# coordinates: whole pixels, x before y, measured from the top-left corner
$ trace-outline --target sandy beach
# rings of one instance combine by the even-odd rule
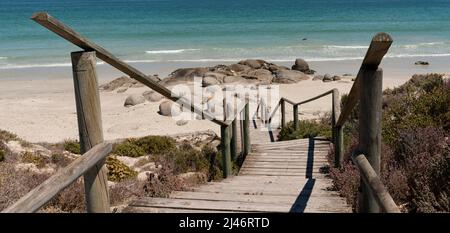
[[[20,137],[31,142],[58,142],[67,139],[78,139],[78,133],[71,67],[37,67],[24,69],[0,69],[0,129],[11,131]],[[192,132],[211,129],[218,133],[221,131],[219,126],[207,120],[190,120],[186,125],[178,126],[173,118],[158,114],[159,102],[147,102],[131,107],[124,107],[124,100],[131,94],[140,94],[150,88],[144,87],[129,89],[123,93],[101,91],[101,101],[104,137],[108,140],[149,135],[162,135]],[[382,65],[384,72],[383,88],[396,87],[403,83],[416,73],[428,73],[433,72],[450,73],[444,64],[448,64],[450,58],[446,57],[426,58],[432,64],[428,66],[415,66],[413,62],[422,58],[386,58]],[[280,95],[295,101],[301,101],[317,95],[334,88],[338,88],[341,94],[349,92],[353,82],[346,81],[328,82],[314,81],[311,79],[294,84],[280,84]],[[309,62],[311,68],[322,74],[327,73],[341,75],[345,73],[356,74],[362,60]],[[172,71],[180,67],[203,67],[219,63],[132,63],[138,68],[149,74],[157,74],[161,77],[165,77]],[[329,96],[305,105],[300,110],[300,119],[311,119],[331,110],[331,97]],[[121,76],[120,72],[107,65],[98,65],[99,82],[102,84]],[[293,62],[274,62],[277,64],[291,66]],[[292,109],[288,107],[288,120],[292,119]]]

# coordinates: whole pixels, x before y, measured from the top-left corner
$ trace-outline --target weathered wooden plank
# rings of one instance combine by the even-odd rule
[[[191,188],[192,192],[200,192],[211,193],[211,195],[218,194],[216,193],[231,194],[247,195],[254,196],[252,195],[263,196],[293,196],[297,197],[298,196],[300,192],[291,192],[289,193],[276,190],[267,190],[263,192],[263,191],[248,190],[244,189],[240,190],[232,189],[234,190],[224,189],[207,189]],[[314,192],[310,194],[310,198],[319,197],[340,197],[339,193],[334,191],[329,191],[325,192]]]
[[[252,156],[252,157],[245,161],[244,163],[249,162],[254,162],[259,161],[264,162],[268,162],[272,161],[277,162],[304,162],[308,161],[308,157],[307,156],[299,157],[300,156],[294,157],[295,156],[288,157],[284,157],[282,156],[278,157],[272,156],[274,157],[267,156],[255,157],[257,156]],[[320,158],[315,158],[314,161],[323,162],[328,162],[327,158],[324,156]]]
[[[209,183],[215,183],[230,182],[244,180],[249,180],[258,182],[277,181],[281,181],[281,182],[285,181],[300,182],[304,182],[307,180],[304,176],[290,177],[286,177],[266,176],[262,175],[256,176],[247,175],[245,176],[236,176],[230,177],[230,178],[215,182],[213,181]],[[326,178],[325,182],[331,182],[331,180]]]
[[[297,196],[293,195],[289,196],[280,196],[258,195],[247,195],[228,193],[215,193],[213,194],[209,192],[192,192],[179,191],[173,192],[170,196],[170,198],[182,199],[203,200],[231,201],[248,202],[261,203],[276,204],[281,203],[290,204],[294,204],[296,200],[300,201],[305,198],[310,196],[305,194]],[[320,202],[321,203],[339,203],[346,206],[345,200],[338,196],[318,196],[314,198],[313,204]]]
[[[217,193],[232,194],[246,195],[269,196],[293,196],[298,197],[301,193],[303,189],[299,189],[283,190],[283,188],[273,189],[258,189],[256,190],[243,187],[235,188],[232,189],[222,188],[206,187],[201,189],[199,188],[195,188],[191,191],[198,192],[207,192],[217,194]],[[305,189],[306,192],[310,192],[309,196],[310,198],[319,197],[339,197],[339,193],[325,190],[321,190],[315,189]]]
[[[312,202],[307,204],[301,202],[301,198],[299,202],[289,203],[282,203],[284,202],[276,203],[253,202],[226,200],[228,201],[218,200],[186,199],[175,199],[153,198],[143,198],[138,201],[134,202],[131,206],[141,207],[162,208],[166,209],[170,208],[174,208],[188,210],[203,210],[226,211],[239,211],[262,212],[299,212],[298,208],[307,206],[311,209],[326,211],[326,210],[337,211],[347,210],[345,208],[339,207],[337,208],[329,203]]]
[[[328,162],[324,160],[321,162],[315,161],[310,161],[307,159],[302,160],[304,161],[299,161],[295,162],[291,161],[263,161],[255,160],[245,161],[244,164],[246,166],[272,166],[277,167],[296,166],[314,165],[312,166],[322,165],[320,166],[328,165]]]
[[[310,140],[306,140],[300,139],[302,140],[297,140],[281,141],[269,143],[257,144],[252,144],[256,147],[264,147],[283,146],[290,146],[294,145],[299,146],[306,146],[312,145],[311,141]],[[330,145],[331,143],[331,142],[327,140],[323,140],[317,141],[314,140],[314,145],[320,146],[321,145]]]
[[[78,158],[66,167],[57,171],[55,174],[21,198],[15,203],[1,212],[8,213],[27,213],[36,211],[50,200],[61,191],[80,177],[88,170],[94,166],[100,161],[106,158],[106,157],[112,150],[112,145],[107,143],[103,143],[93,147],[93,148]]]
[[[275,182],[267,182],[269,181],[264,182],[251,180],[236,180],[229,182],[210,182],[201,186],[207,188],[220,188],[227,189],[242,188],[246,189],[253,188],[252,185],[256,185],[261,186],[253,189],[255,190],[269,190],[273,189],[275,190],[281,187],[284,187],[290,190],[295,190],[304,189],[306,185],[310,181],[305,179],[296,181],[292,181],[282,182],[283,179],[279,179]],[[316,179],[313,187],[317,189],[325,189],[333,185],[331,181],[326,179],[320,179],[322,180]]]
[[[241,175],[263,175],[282,176],[302,176],[300,175],[306,176],[306,172],[286,172],[268,171],[255,170],[251,171],[247,170],[246,171],[242,171],[238,174]],[[313,177],[313,178],[325,176],[327,174],[324,174],[317,172],[314,171],[310,173]]]
[[[314,172],[321,172],[321,170],[324,166],[320,164],[319,166],[315,164],[311,166],[305,164],[301,165],[291,165],[293,166],[285,165],[281,165],[261,164],[253,164],[251,165],[247,165],[243,168],[241,168],[241,171],[247,171],[259,169],[267,169],[279,171],[289,171],[296,170],[296,171],[300,170],[313,169]]]
[[[255,172],[255,173],[259,173],[271,175],[280,174],[280,175],[289,174],[297,174],[301,175],[302,174],[306,174],[306,169],[302,170],[300,170],[296,168],[283,168],[279,169],[275,168],[244,168],[246,169],[241,169],[240,174],[244,174],[243,175]],[[316,170],[312,171],[314,173],[321,174],[320,169],[314,169]]]
[[[298,149],[309,150],[314,149],[311,147],[316,147],[324,149],[329,149],[331,145],[330,143],[316,144],[298,144],[292,143],[294,144],[283,144],[275,145],[257,146],[252,147],[256,149],[261,149],[284,150],[293,148]],[[318,148],[313,148],[316,149]]]
[[[189,200],[177,199],[155,198],[142,198],[130,204],[131,206],[150,207],[176,208],[181,209],[213,210],[226,211],[244,211],[267,212],[289,212],[291,205],[253,203],[233,201],[224,201],[202,200]]]
[[[226,213],[243,212],[247,212],[245,211],[221,211],[217,210],[193,209],[188,209],[172,208],[156,207],[152,207],[132,206],[128,206],[122,210],[122,213]]]
[[[296,205],[298,207],[302,206],[317,209],[325,207],[328,209],[347,209],[348,207],[344,199],[340,197],[336,196],[319,196],[311,198],[310,196],[305,194],[297,196],[277,196],[255,195],[246,195],[225,193],[216,193],[212,194],[207,192],[175,192],[171,194],[170,198],[176,199],[197,200],[225,201],[232,201],[252,203],[279,204],[287,204],[292,206]]]

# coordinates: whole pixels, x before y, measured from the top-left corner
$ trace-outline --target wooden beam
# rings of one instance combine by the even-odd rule
[[[249,125],[250,127],[250,116],[249,103],[247,99],[246,102],[244,110],[243,130],[243,139],[244,145],[243,152],[244,156],[246,156],[250,153],[251,149],[250,132]]]
[[[336,124],[337,127],[341,127],[345,122],[358,102],[359,94],[360,93],[359,86],[360,79],[362,79],[362,71],[365,70],[377,70],[377,69],[383,58],[389,49],[393,41],[390,35],[386,33],[379,33],[374,36],[368,49],[357,76],[348,96],[347,101],[342,111]]]
[[[280,99],[275,107],[272,112],[271,114],[270,112],[268,113],[269,117],[268,123],[270,124],[272,121],[272,119],[275,115],[277,111],[280,106],[282,101],[284,100]]]
[[[96,57],[95,52],[86,52],[83,51],[71,53],[76,105],[80,143],[81,153],[87,152],[94,146],[103,142],[103,134],[99,90],[96,71],[95,69],[96,63]],[[85,192],[87,208],[87,212],[100,213],[110,212],[109,205],[109,198],[107,182],[107,169],[103,161],[99,161],[95,166],[88,170],[84,176]]]
[[[112,152],[112,145],[108,143],[103,143],[93,147],[93,148],[78,158],[66,167],[57,171],[55,174],[21,198],[15,203],[1,212],[6,213],[26,213],[35,212],[49,201],[61,191],[75,181],[100,161],[104,160],[108,154]]]
[[[232,123],[230,127],[231,127],[231,137],[230,141],[231,159],[232,161],[236,161],[238,153],[237,150],[237,121],[235,118]]]
[[[285,127],[286,123],[286,115],[285,104],[285,100],[283,99],[280,100],[281,110],[281,127]]]
[[[355,154],[352,158],[352,160],[360,172],[362,179],[367,186],[374,195],[376,201],[381,208],[383,212],[390,213],[400,213],[399,209],[390,195],[388,191],[382,183],[379,177],[376,172],[372,167],[369,162],[363,154]]]
[[[296,130],[299,128],[298,109],[298,105],[294,105],[293,108],[293,122],[294,130]]]
[[[332,92],[332,123],[333,141],[335,152],[334,165],[337,169],[338,168],[340,167],[343,160],[343,153],[344,149],[343,138],[343,128],[341,127],[336,127],[336,123],[338,118],[340,114],[340,98],[338,89],[333,89]]]
[[[230,126],[221,126],[221,144],[222,162],[223,178],[226,178],[231,175],[232,171],[231,157],[230,140],[230,129],[229,131]]]
[[[216,117],[212,114],[207,112],[203,112],[202,109],[191,103],[191,100],[176,95],[167,88],[160,84],[156,80],[149,77],[137,69],[122,61],[100,46],[92,42],[83,36],[45,12],[39,12],[32,15],[31,19],[75,45],[87,51],[96,51],[97,57],[121,71],[159,93],[169,99],[182,105],[186,108],[200,115],[204,115],[208,119],[220,125],[224,125],[224,122],[214,118]]]

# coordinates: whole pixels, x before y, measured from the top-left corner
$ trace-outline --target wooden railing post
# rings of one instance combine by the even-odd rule
[[[261,117],[260,116],[261,121],[265,122],[264,121],[265,118],[264,114],[265,110],[264,112],[265,105],[264,107],[264,103],[261,99],[260,107],[260,111]]]
[[[359,84],[360,88],[359,132],[359,139],[358,154],[364,154],[375,172],[379,177],[380,173],[381,136],[382,103],[382,71],[380,68],[377,70],[372,70],[366,69],[362,70],[363,74]],[[380,211],[380,209],[370,188],[361,180],[361,195],[359,207],[359,212],[366,212],[375,213]]]
[[[341,166],[343,159],[344,148],[343,141],[343,130],[342,126],[336,126],[336,124],[340,114],[340,102],[339,93],[338,89],[333,89],[332,96],[332,125],[333,141],[335,152],[335,158],[334,165],[337,169]]]
[[[230,146],[231,142],[232,127],[229,125],[222,125],[221,128],[221,144],[222,160],[223,178],[227,178],[231,173],[231,150]],[[226,95],[224,95],[223,104],[223,108],[224,120],[225,122],[228,118],[228,104],[226,99]]]
[[[251,150],[250,133],[249,124],[250,126],[250,116],[249,103],[247,99],[246,102],[247,100],[244,110],[243,131],[243,137],[244,145],[243,152],[244,156],[245,156],[249,154]]]
[[[103,136],[101,114],[100,102],[97,77],[95,68],[96,64],[96,52],[83,52],[75,52],[71,54],[77,114],[81,152],[83,154],[96,145],[103,142]],[[85,193],[87,209],[87,212],[94,213],[101,213],[110,212],[107,179],[107,169],[105,165],[105,159],[103,159],[84,174]]]
[[[231,137],[230,141],[231,159],[233,161],[235,161],[237,157],[237,121],[238,120],[234,119],[231,124]]]
[[[296,131],[299,127],[298,116],[298,105],[294,105],[293,108],[293,114],[294,128]]]
[[[230,140],[230,133],[229,126],[221,126],[221,143],[222,161],[223,177],[226,178],[231,174],[231,159]]]
[[[284,99],[282,99],[280,100],[281,110],[281,127],[285,127],[286,122],[285,115],[285,103]]]

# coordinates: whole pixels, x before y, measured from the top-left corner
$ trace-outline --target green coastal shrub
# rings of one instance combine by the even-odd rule
[[[30,163],[35,164],[37,168],[42,168],[49,162],[47,158],[45,156],[41,156],[33,153],[31,152],[24,152],[21,154],[22,160],[22,162],[26,163]]]
[[[116,145],[114,148],[113,153],[121,156],[138,157],[142,156],[146,154],[162,154],[167,153],[176,149],[177,148],[175,140],[169,137],[163,136],[146,136],[146,137],[135,139],[134,138],[128,139],[124,142]]]
[[[208,162],[209,167],[208,170],[208,179],[209,181],[214,180],[219,180],[223,178],[222,175],[222,154],[210,145],[205,145],[202,149],[202,153]]]
[[[188,172],[199,172],[207,174],[209,180],[215,180],[222,179],[222,170],[221,165],[222,163],[220,153],[215,150],[212,146],[206,145],[200,150],[194,148],[188,144],[182,144],[177,149],[169,151],[169,152],[163,155],[158,155],[154,156],[155,161],[163,166],[158,172],[158,177],[151,173],[150,175],[145,183],[144,188],[146,195],[153,197],[167,197],[171,191],[178,190],[182,190],[188,185],[178,178],[177,175]]]
[[[108,179],[109,181],[118,182],[122,181],[136,177],[138,173],[134,170],[126,165],[116,158],[109,156],[106,161],[106,165],[108,169]]]
[[[73,161],[62,154],[60,153],[53,153],[50,158],[52,163],[58,165],[60,167],[65,167],[71,163]]]
[[[282,128],[278,136],[278,141],[297,139],[308,138],[320,136],[322,137],[331,138],[332,133],[331,132],[331,128],[330,121],[324,120],[319,121],[311,120],[300,120],[299,123],[299,127],[296,131],[294,128],[293,122],[288,122],[285,127]]]
[[[18,139],[17,135],[14,134],[10,132],[4,130],[0,130],[0,141],[4,141],[7,142],[13,140],[18,140]]]
[[[65,150],[70,152],[74,154],[81,154],[80,143],[78,141],[74,140],[67,140],[63,142],[63,145]]]
[[[383,139],[389,144],[393,144],[395,140],[399,135],[399,131],[408,129],[432,127],[442,127],[445,131],[450,131],[450,87],[444,85],[440,74],[431,74],[429,75],[415,75],[410,81],[399,87],[385,92],[384,98],[383,127]]]
[[[174,139],[166,136],[145,136],[147,137],[140,138],[132,141],[134,144],[140,147],[148,154],[161,154],[171,150],[174,150],[176,147],[176,143]]]
[[[125,142],[120,144],[119,144],[114,147],[113,153],[120,156],[137,157],[139,157],[145,155],[145,153],[144,149],[143,149],[137,145],[128,141]]]
[[[174,174],[178,174],[182,173],[191,172],[203,171],[207,172],[209,162],[206,157],[202,153],[202,152],[194,148],[190,145],[184,142],[179,148],[166,152],[163,156],[165,161],[171,164]]]

